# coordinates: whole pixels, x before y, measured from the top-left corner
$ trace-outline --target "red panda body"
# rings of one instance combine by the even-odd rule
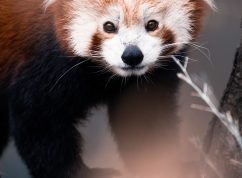
[[[13,135],[18,151],[26,164],[33,178],[106,178],[114,176],[117,172],[107,169],[90,169],[84,163],[80,155],[83,146],[82,135],[78,132],[76,125],[85,120],[89,109],[99,104],[107,104],[109,108],[110,122],[122,157],[129,167],[135,167],[130,159],[131,147],[142,148],[142,143],[138,141],[140,131],[144,129],[145,138],[153,137],[152,133],[177,136],[176,96],[179,84],[176,74],[180,70],[170,59],[168,63],[163,58],[169,59],[171,55],[178,55],[186,49],[187,45],[197,36],[206,6],[205,0],[136,0],[132,1],[128,0],[38,0],[0,0],[0,155],[8,141],[9,134]],[[119,126],[120,121],[115,119],[119,104],[125,96],[131,92],[143,94],[150,85],[148,81],[143,82],[137,89],[137,80],[146,75],[154,82],[161,93],[162,107],[162,119],[169,127],[157,132],[153,130],[153,126],[149,127],[147,123],[161,123],[151,119],[136,121],[141,123],[136,125],[129,120]],[[134,126],[123,132],[119,130],[126,124]],[[130,132],[130,140],[126,141],[122,140]],[[128,82],[123,85],[123,77],[128,78]],[[165,62],[166,70],[160,68]]]

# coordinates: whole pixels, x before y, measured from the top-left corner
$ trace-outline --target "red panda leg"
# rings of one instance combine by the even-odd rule
[[[115,170],[109,169],[88,168],[81,159],[81,137],[75,126],[64,121],[67,120],[71,120],[71,116],[69,117],[64,113],[60,112],[54,116],[50,117],[38,112],[32,112],[27,109],[22,111],[23,108],[18,108],[20,112],[24,113],[26,114],[21,114],[14,110],[17,115],[13,114],[13,109],[11,112],[14,122],[14,137],[16,146],[20,155],[26,164],[32,177],[33,178],[112,178],[113,176],[118,174]],[[47,106],[53,108],[55,106]]]
[[[16,100],[11,104],[11,116],[14,121],[14,137],[16,146],[20,155],[26,164],[32,177],[33,178],[111,178],[118,174],[115,170],[109,169],[88,168],[81,159],[81,136],[73,123],[69,122],[69,121],[74,119],[65,112],[65,108],[55,111],[55,106],[46,104],[41,110],[37,111],[30,106],[29,108],[24,108],[20,106],[15,107]],[[53,108],[49,110],[48,108]]]
[[[80,133],[75,126],[84,120],[89,107],[90,97],[84,91],[90,91],[84,88],[88,86],[80,76],[82,71],[75,70],[60,81],[56,87],[52,89],[54,82],[58,80],[61,74],[79,61],[60,58],[41,58],[35,60],[27,65],[19,74],[14,83],[8,90],[8,94],[9,110],[15,143],[18,151],[33,178],[110,178],[117,172],[107,169],[92,169],[87,167],[82,160],[81,156],[82,152],[82,138]]]

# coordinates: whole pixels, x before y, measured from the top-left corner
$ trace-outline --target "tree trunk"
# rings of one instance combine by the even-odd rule
[[[220,174],[220,176],[215,174],[215,171],[211,169],[211,166],[205,166],[206,171],[207,173],[206,178],[215,178],[219,177],[228,178],[242,178],[242,151],[233,137],[215,116],[211,122],[205,139],[204,146],[204,150],[208,157],[212,162]],[[233,118],[239,122],[240,128],[242,131],[242,69],[242,37],[241,40],[241,44],[237,51],[232,72],[223,97],[221,101],[221,111],[231,111]],[[242,29],[242,22],[241,27]]]

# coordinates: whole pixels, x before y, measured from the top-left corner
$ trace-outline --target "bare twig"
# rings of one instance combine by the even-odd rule
[[[210,96],[211,92],[210,88],[206,82],[205,84],[204,82],[202,90],[198,85],[196,85],[187,71],[188,62],[189,58],[187,57],[185,60],[185,62],[183,66],[180,61],[174,56],[172,56],[172,57],[175,62],[180,68],[182,72],[183,73],[178,73],[177,76],[184,81],[189,85],[195,90],[197,94],[196,96],[198,96],[207,104],[210,109],[207,108],[203,110],[211,112],[215,115],[234,137],[238,143],[241,149],[242,149],[242,139],[240,134],[238,121],[237,121],[233,119],[231,114],[230,111],[228,111],[224,113],[220,111],[214,103]],[[199,109],[202,109],[202,107],[199,107]]]

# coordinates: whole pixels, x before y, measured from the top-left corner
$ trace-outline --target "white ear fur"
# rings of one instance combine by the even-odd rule
[[[214,1],[215,0],[203,0],[209,5],[207,6],[211,7],[211,9],[216,11],[217,9],[216,5]]]
[[[57,0],[44,0],[43,5],[44,9],[46,9],[56,1]]]

